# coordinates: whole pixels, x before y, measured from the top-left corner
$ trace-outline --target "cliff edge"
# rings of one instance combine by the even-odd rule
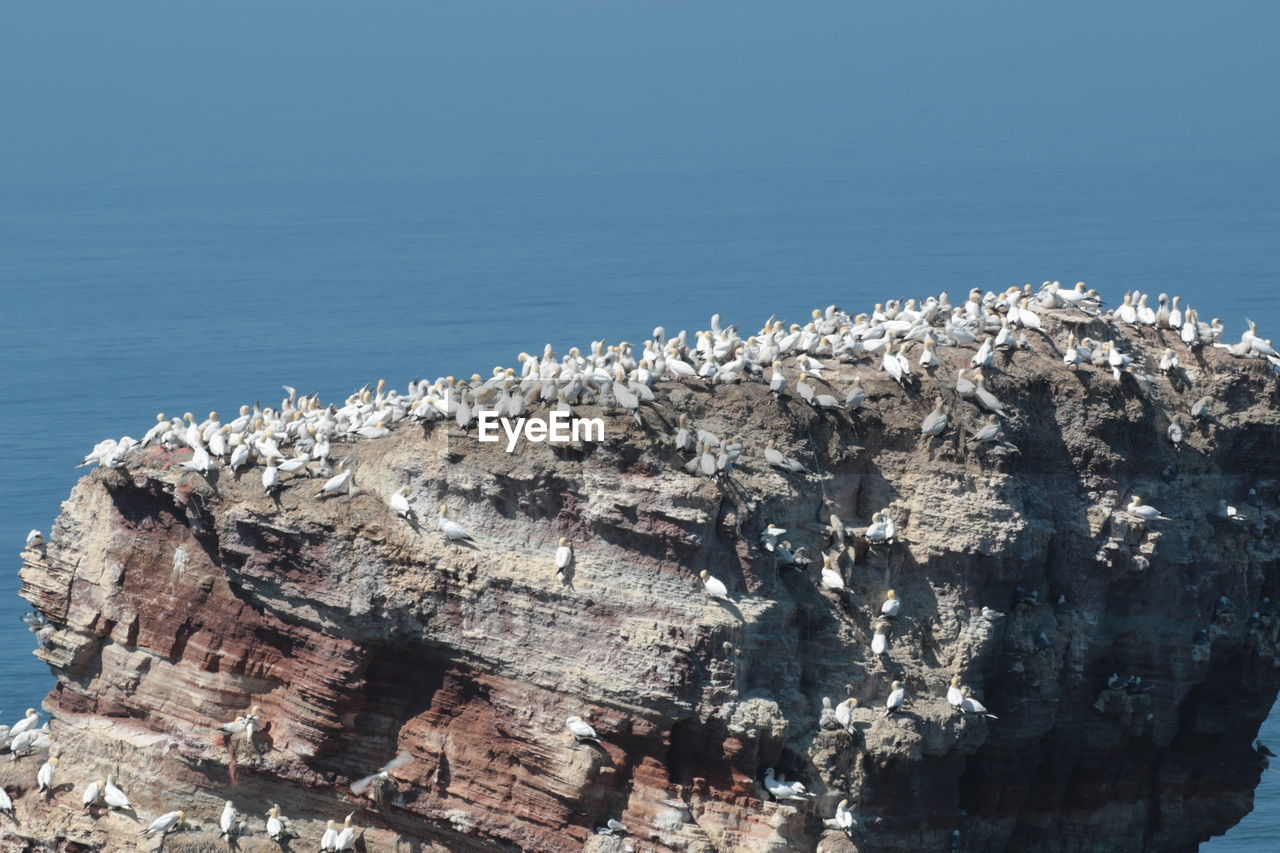
[[[167,851],[219,850],[217,818],[229,798],[245,816],[238,850],[279,850],[263,834],[263,816],[274,803],[288,820],[295,850],[316,850],[326,822],[353,812],[361,850],[455,851],[1189,851],[1248,812],[1264,763],[1250,745],[1280,688],[1277,641],[1280,410],[1272,367],[1211,345],[1182,348],[1177,334],[1067,308],[1037,308],[1044,329],[994,354],[983,383],[1006,409],[997,441],[971,440],[989,417],[963,383],[976,343],[937,347],[938,366],[900,385],[880,369],[880,355],[819,355],[820,380],[781,357],[787,390],[771,394],[768,375],[727,383],[661,375],[635,414],[609,400],[574,405],[575,415],[605,418],[603,441],[484,443],[457,418],[379,422],[383,436],[333,445],[354,475],[345,493],[317,499],[323,479],[286,473],[269,495],[258,467],[185,470],[193,449],[152,442],[76,485],[43,547],[24,553],[22,594],[52,625],[38,651],[58,680],[45,702],[59,771],[52,797],[35,792],[36,753],[0,771],[17,811],[0,850],[143,850],[138,821],[181,807],[188,821],[163,843]],[[745,446],[735,461],[714,450],[710,476],[673,443],[681,413],[690,427]],[[83,784],[112,772],[137,814],[82,809]],[[1062,361],[1069,334],[1127,355],[1124,371]],[[866,391],[857,408],[808,403],[796,393],[800,379],[842,402],[856,375]],[[996,719],[953,709],[946,688],[957,675]],[[801,800],[775,799],[761,784],[767,768],[808,788]],[[252,741],[219,728],[256,705],[261,728]],[[436,528],[440,503],[475,543],[450,543]],[[863,532],[878,511],[895,522],[894,540],[869,543]],[[949,420],[940,436],[921,436],[921,423],[940,397]],[[349,786],[400,755],[410,757],[356,796]],[[1124,510],[1135,493],[1169,520],[1142,521]],[[787,471],[763,458],[769,439],[805,470]],[[566,717],[581,716],[600,738],[580,742],[565,729]],[[405,485],[417,516],[405,521],[387,499]],[[797,557],[792,566],[761,532],[772,523]],[[553,556],[561,537],[573,544],[573,565],[558,575]],[[822,554],[830,554],[844,591],[821,584]],[[707,596],[700,571],[725,583],[729,601]],[[1163,373],[1157,366],[1166,347],[1177,347],[1182,365]],[[885,713],[893,681],[906,690],[902,710]],[[890,588],[902,605],[893,619],[880,613]],[[1167,437],[1173,415],[1185,431],[1178,445]],[[854,825],[832,822],[843,799]],[[1200,419],[1189,412],[1206,395],[1212,403]],[[887,638],[885,654],[870,649],[875,632]],[[597,834],[613,818],[627,831]],[[548,405],[531,393],[531,416]]]

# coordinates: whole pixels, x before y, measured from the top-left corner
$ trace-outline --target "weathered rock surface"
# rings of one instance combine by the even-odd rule
[[[455,427],[402,424],[388,437],[350,445],[357,493],[319,501],[317,480],[288,481],[276,501],[263,494],[257,475],[204,477],[176,466],[190,454],[150,448],[129,469],[96,469],[73,489],[42,553],[26,553],[23,593],[58,628],[40,654],[58,678],[47,700],[63,786],[46,802],[33,791],[37,756],[4,768],[18,816],[0,850],[128,850],[141,843],[130,817],[86,815],[78,806],[83,783],[114,771],[144,820],[183,807],[197,826],[167,840],[168,851],[218,849],[216,819],[227,797],[251,817],[240,850],[275,849],[261,838],[264,811],[276,802],[300,837],[293,850],[315,850],[326,819],[355,811],[365,850],[694,851],[1078,851],[1191,850],[1247,813],[1262,766],[1249,745],[1280,687],[1275,624],[1263,599],[1280,600],[1276,492],[1280,477],[1280,421],[1276,376],[1260,361],[1240,362],[1210,347],[1170,378],[1156,374],[1160,335],[1092,321],[1094,338],[1114,338],[1154,376],[1149,385],[1091,368],[1068,370],[1046,336],[1033,352],[1002,353],[986,385],[1009,405],[1008,446],[967,447],[954,427],[970,432],[983,417],[951,389],[972,348],[943,350],[939,376],[905,392],[865,363],[828,376],[841,399],[853,372],[863,376],[868,400],[857,412],[820,411],[754,383],[708,389],[700,383],[663,383],[671,402],[643,409],[644,428],[627,415],[610,416],[604,443],[576,446],[481,444]],[[781,570],[756,540],[766,521],[786,527],[792,544],[820,553],[830,506],[852,527],[889,507],[902,540],[890,547],[852,549],[841,559],[849,595],[821,592],[816,571]],[[729,476],[690,477],[669,439],[677,411],[720,436],[742,435],[749,449]],[[1192,425],[1180,450],[1164,439],[1169,417],[1208,393],[1218,401],[1214,419]],[[904,601],[884,659],[870,654],[871,628],[888,587]],[[958,716],[943,697],[958,673],[999,719]],[[769,766],[817,793],[810,802],[772,802],[759,781]],[[257,749],[216,729],[256,703],[267,726]],[[853,732],[819,728],[822,697],[860,699]],[[436,531],[431,510],[443,501],[479,547],[450,547]],[[938,440],[919,439],[919,424],[939,393],[951,401],[951,428]],[[760,457],[767,438],[821,475],[783,475]],[[413,758],[361,799],[348,787],[402,751]],[[386,497],[407,483],[425,520],[418,530],[390,511]],[[1172,518],[1143,527],[1121,514],[1133,492]],[[557,581],[551,553],[562,535],[577,549],[572,585]],[[841,798],[853,802],[862,827],[848,838],[826,823]],[[575,744],[563,721],[575,713],[591,722],[602,742]],[[895,678],[908,687],[908,710],[886,719],[882,704]],[[704,568],[727,583],[733,603],[708,600],[697,577]],[[1145,692],[1104,689],[1110,673],[1141,676]],[[1244,523],[1215,517],[1219,497],[1241,506]],[[625,837],[593,834],[610,817],[630,827]],[[1061,318],[1083,316],[1055,311],[1045,321],[1059,340]],[[1013,603],[1019,586],[1041,602]],[[1252,486],[1262,506],[1242,503]]]

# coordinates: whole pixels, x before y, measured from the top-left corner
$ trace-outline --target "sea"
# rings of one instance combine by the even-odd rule
[[[754,2],[690,4],[391,4],[377,11],[344,3],[285,3],[212,8],[77,4],[75,15],[25,8],[0,39],[0,70],[10,82],[0,154],[0,543],[10,570],[0,574],[0,719],[13,722],[53,686],[21,617],[17,557],[28,529],[48,531],[82,469],[73,467],[100,438],[143,435],[158,413],[233,413],[241,403],[277,403],[286,384],[333,401],[383,377],[400,388],[413,378],[486,373],[524,351],[646,339],[659,324],[670,332],[706,328],[711,314],[750,332],[771,317],[803,323],[814,306],[867,310],[880,301],[1052,281],[1085,281],[1114,305],[1128,289],[1181,295],[1206,318],[1221,316],[1232,339],[1253,319],[1263,335],[1280,337],[1280,120],[1269,102],[1280,65],[1266,35],[1276,15],[1260,4],[1257,21],[1176,3],[1121,10],[1093,2],[1063,10],[984,2],[930,12],[804,3],[784,9]],[[1251,815],[1201,849],[1218,853],[1272,849],[1280,832],[1280,774],[1264,772]],[[1260,732],[1280,752],[1280,709]]]

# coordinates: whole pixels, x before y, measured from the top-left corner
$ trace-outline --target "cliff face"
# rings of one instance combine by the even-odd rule
[[[230,796],[260,834],[262,813],[276,802],[301,837],[294,849],[313,849],[326,820],[355,810],[366,850],[921,851],[1191,850],[1247,813],[1262,768],[1250,745],[1280,686],[1270,601],[1280,598],[1277,539],[1280,427],[1276,378],[1265,364],[1203,349],[1169,378],[1153,369],[1164,342],[1155,330],[1121,330],[1065,310],[1045,318],[1055,341],[1064,317],[1120,344],[1153,378],[1066,367],[1047,336],[1030,352],[1002,352],[986,386],[1007,404],[1006,445],[971,446],[961,439],[986,418],[953,387],[973,348],[944,349],[938,375],[905,392],[872,366],[843,366],[827,377],[841,398],[855,372],[868,389],[857,412],[821,410],[755,383],[708,388],[698,381],[662,382],[661,404],[608,417],[605,442],[575,446],[482,444],[453,425],[401,423],[388,437],[350,444],[355,493],[317,501],[318,480],[288,478],[275,500],[264,495],[255,469],[239,481],[223,468],[207,478],[176,466],[191,453],[147,448],[121,469],[96,469],[72,491],[42,553],[26,553],[23,594],[58,628],[40,653],[59,680],[47,699],[64,790],[47,802],[31,791],[37,759],[23,759],[11,785],[21,823],[0,849],[30,849],[22,838],[67,840],[60,849],[129,849],[137,825],[115,815],[94,820],[77,809],[81,784],[113,771],[145,817],[183,807],[195,824],[167,849],[215,849],[217,814]],[[900,532],[896,545],[851,547],[841,560],[848,594],[824,593],[810,570],[781,569],[757,539],[768,521],[816,555],[832,507],[852,528],[888,507]],[[729,475],[689,476],[671,441],[676,413],[723,437],[741,435],[748,449]],[[1180,449],[1164,438],[1169,417],[1209,393],[1214,417],[1190,426]],[[951,676],[960,675],[999,720],[956,714],[944,698]],[[884,658],[870,653],[872,628],[889,587],[903,600]],[[759,782],[769,766],[817,793],[809,802],[773,802]],[[257,750],[217,729],[255,703],[266,726]],[[440,503],[477,538],[477,548],[446,544],[430,512]],[[852,729],[820,725],[822,697],[860,699]],[[938,439],[919,438],[919,424],[939,394],[950,401],[951,427]],[[767,438],[820,474],[782,474],[760,456]],[[347,787],[400,753],[413,757],[359,799]],[[407,483],[424,518],[416,527],[395,516],[386,497]],[[557,580],[552,555],[559,537],[571,539],[577,553],[571,585]],[[1135,492],[1172,519],[1140,525],[1121,512]],[[847,836],[825,822],[841,798],[853,802],[861,828]],[[563,725],[571,714],[588,719],[602,742],[576,744]],[[731,604],[708,599],[697,576],[704,568],[729,585]],[[883,716],[891,680],[907,686],[906,712]],[[1140,688],[1106,689],[1111,673],[1141,676]],[[1217,518],[1220,497],[1240,507],[1244,521]],[[609,817],[624,822],[628,835],[595,835]]]

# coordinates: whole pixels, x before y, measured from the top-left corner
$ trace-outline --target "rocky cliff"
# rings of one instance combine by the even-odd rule
[[[262,837],[262,815],[276,803],[297,835],[292,850],[315,850],[326,820],[354,812],[363,850],[532,851],[1076,851],[1191,850],[1247,813],[1263,766],[1250,745],[1280,686],[1275,618],[1280,427],[1276,377],[1267,364],[1204,346],[1166,376],[1154,366],[1174,335],[1062,310],[1042,312],[1046,333],[997,355],[985,383],[1007,406],[1003,443],[969,442],[986,415],[954,386],[976,347],[939,348],[939,369],[902,389],[868,360],[829,366],[822,380],[840,399],[857,374],[867,394],[857,410],[817,407],[756,381],[714,386],[698,379],[663,380],[638,417],[581,406],[577,414],[607,418],[604,441],[563,445],[521,442],[511,454],[448,421],[396,424],[386,437],[350,443],[351,492],[317,500],[320,480],[284,475],[278,493],[265,495],[256,469],[238,478],[223,466],[207,476],[178,467],[192,452],[150,445],[119,468],[97,468],[75,487],[41,551],[26,552],[22,593],[56,628],[39,651],[58,679],[47,699],[60,785],[49,799],[34,792],[35,755],[2,771],[18,815],[0,850],[128,850],[139,844],[134,816],[80,809],[82,784],[113,772],[143,820],[182,807],[189,821],[166,850],[218,850],[216,819],[228,797],[249,817],[239,850],[278,849]],[[672,440],[679,412],[694,426],[745,443],[732,471],[690,475]],[[1060,349],[1069,329],[1120,348],[1134,360],[1131,373],[1064,365]],[[769,522],[814,562],[788,569],[759,540]],[[997,719],[956,712],[944,696],[957,674]],[[806,800],[774,800],[760,781],[768,767],[814,794]],[[897,523],[896,542],[870,545],[857,533],[882,509]],[[443,502],[476,544],[451,544],[436,530],[435,507]],[[256,704],[264,730],[251,742],[218,729]],[[941,395],[951,418],[943,435],[922,439],[919,424]],[[828,591],[817,582],[821,552],[834,552],[847,590]],[[1143,523],[1122,511],[1133,493],[1171,519]],[[400,754],[411,757],[356,797],[349,786]],[[823,699],[859,699],[848,727],[823,714]],[[783,472],[761,456],[768,438],[808,472]],[[552,556],[561,536],[575,547],[571,577],[558,579]],[[421,519],[405,522],[386,499],[405,484]],[[840,799],[850,801],[857,825],[843,833],[829,821]],[[564,725],[575,714],[593,726],[600,740],[577,742]],[[704,569],[727,585],[730,601],[709,598],[698,577]],[[907,689],[902,713],[883,711],[892,680]],[[831,547],[829,513],[848,524],[847,548]],[[896,619],[879,618],[888,588],[903,602]],[[1187,429],[1181,446],[1165,438],[1173,412]],[[876,625],[890,638],[885,655],[869,649]],[[1186,414],[1206,394],[1214,404],[1203,420]],[[611,818],[626,824],[627,833],[595,834]],[[1219,516],[1224,497],[1242,517]]]

